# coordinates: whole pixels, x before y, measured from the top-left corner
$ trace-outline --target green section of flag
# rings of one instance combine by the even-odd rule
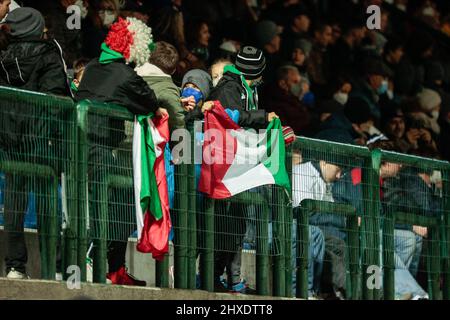
[[[160,220],[163,216],[162,209],[155,172],[156,152],[153,138],[149,123],[149,119],[153,116],[138,116],[137,119],[141,127],[141,180],[140,203],[142,210],[144,214],[149,211],[154,217],[156,220]]]
[[[286,169],[285,161],[286,157],[285,144],[283,136],[282,127],[280,119],[277,118],[269,123],[267,130],[267,138],[266,142],[267,148],[267,159],[261,163],[269,170],[269,172],[274,176],[275,184],[283,187],[287,189],[290,194],[291,188],[290,183],[289,176]]]

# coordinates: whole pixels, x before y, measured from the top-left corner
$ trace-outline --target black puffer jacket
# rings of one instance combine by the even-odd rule
[[[136,115],[146,115],[158,109],[157,100],[154,92],[143,79],[135,72],[133,68],[122,61],[116,61],[106,64],[101,64],[97,59],[93,59],[86,67],[83,78],[74,99],[78,101],[87,99],[95,101],[115,104],[125,107],[132,113]],[[97,142],[111,146],[117,146],[124,137],[124,122],[119,120],[91,114],[89,117],[89,137]]]
[[[0,86],[6,86],[45,93],[65,96],[70,95],[70,91],[61,50],[55,41],[35,40],[31,41],[11,42],[5,51],[0,54]],[[45,145],[44,139],[54,140],[59,133],[56,124],[61,115],[53,109],[49,110],[33,107],[26,103],[16,103],[12,104],[4,102],[0,104],[0,148],[11,150],[15,148],[20,148],[26,145],[37,145],[36,139],[41,139],[40,144]],[[44,147],[39,152],[47,152]],[[27,154],[36,151],[26,150]],[[34,139],[32,144],[29,139]]]
[[[240,114],[239,119],[239,125],[243,127],[257,129],[265,129],[268,123],[267,118],[267,114],[265,110],[249,110],[249,98],[246,89],[242,83],[240,75],[230,72],[226,72],[223,77],[219,82],[217,86],[210,94],[209,100],[214,101],[220,101],[223,107],[233,110],[238,110]],[[256,93],[254,97],[257,106],[258,104],[258,98]]]
[[[62,57],[62,52],[56,41],[37,40],[29,41],[11,42],[5,51],[0,54],[0,85],[14,87],[22,89],[58,95],[70,95],[70,91],[64,61]]]

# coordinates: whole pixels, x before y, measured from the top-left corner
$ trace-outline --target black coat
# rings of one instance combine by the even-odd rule
[[[60,95],[70,95],[70,90],[65,69],[65,65],[59,45],[54,41],[37,40],[29,41],[11,42],[5,51],[0,54],[0,85],[5,86],[9,86],[27,90]]]
[[[239,124],[241,127],[257,129],[265,129],[268,125],[266,110],[249,110],[248,99],[248,95],[239,75],[227,71],[219,82],[216,88],[214,88],[209,97],[209,100],[215,101],[219,101],[223,107],[233,110],[238,110],[240,114],[239,120]],[[256,93],[254,97],[257,106],[258,97]]]
[[[11,42],[5,51],[0,54],[0,85],[57,95],[70,95],[70,91],[61,50],[56,42],[50,41],[37,40],[31,41]],[[37,108],[35,109],[29,104],[18,102],[12,105],[5,103],[0,104],[0,148],[22,148],[25,144],[29,146],[37,146],[36,139],[41,139],[40,144],[45,145],[44,139],[52,140],[56,138],[58,129],[57,122],[49,122],[50,118],[54,121],[58,121],[63,116],[52,111]],[[28,149],[23,152],[30,153],[36,151]],[[44,152],[44,147],[38,152]],[[41,121],[44,117],[47,121]],[[26,144],[24,139],[28,139]],[[34,139],[32,144],[30,140]]]
[[[133,68],[122,61],[118,61],[107,64],[102,64],[96,59],[88,64],[85,70],[84,75],[75,96],[76,101],[87,99],[95,101],[115,104],[125,107],[132,113],[136,115],[146,115],[158,109],[157,100],[153,91],[143,79],[137,75]],[[89,132],[90,138],[107,145],[117,146],[124,137],[124,122],[113,119],[109,119],[103,116],[98,116],[92,115],[89,119]],[[108,128],[111,130],[104,130]]]

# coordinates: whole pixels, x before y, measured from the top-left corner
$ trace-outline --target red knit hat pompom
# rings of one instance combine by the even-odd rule
[[[128,60],[130,57],[130,50],[132,45],[134,41],[133,35],[128,29],[129,23],[126,19],[119,18],[119,21],[113,24],[106,38],[105,42],[108,47],[113,50],[120,53]]]

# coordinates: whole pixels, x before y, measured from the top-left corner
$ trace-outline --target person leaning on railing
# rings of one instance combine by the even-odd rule
[[[168,116],[167,110],[159,106],[154,92],[143,79],[134,71],[134,66],[139,67],[149,61],[152,39],[149,28],[142,22],[134,18],[129,18],[125,20],[121,19],[112,25],[105,41],[102,45],[102,53],[99,59],[94,59],[87,66],[75,97],[79,101],[86,99],[115,104],[126,107],[130,112],[136,115],[147,115],[154,112],[157,116]],[[89,137],[92,146],[89,152],[89,179],[93,182],[100,180],[105,171],[117,169],[119,160],[112,156],[112,150],[118,147],[124,136],[124,121],[112,121],[107,117],[96,116],[95,128],[90,125],[93,129]],[[125,257],[128,237],[134,230],[134,221],[125,221],[132,217],[125,218],[118,212],[112,212],[108,211],[109,227],[116,231],[113,235],[115,239],[109,239],[108,255],[109,272],[106,277],[114,284],[146,286],[145,281],[138,280],[127,273],[125,266]],[[90,192],[95,194],[95,183],[90,183]],[[127,203],[125,199],[115,200],[119,203]],[[124,33],[128,36],[128,42],[124,43]],[[102,128],[109,128],[105,131],[98,132]],[[104,164],[101,167],[95,164]]]
[[[45,24],[42,14],[37,10],[30,8],[19,8],[9,13],[2,28],[6,31],[6,48],[0,55],[0,85],[58,95],[70,95],[70,91],[65,70],[65,65],[59,45],[53,40],[43,40]],[[2,105],[3,113],[0,119],[0,154],[1,160],[26,161],[38,164],[46,164],[56,168],[60,166],[55,160],[61,145],[57,144],[58,128],[49,128],[43,121],[32,117],[29,106],[23,109],[19,106],[12,112]],[[25,178],[17,175],[6,174],[8,182],[5,192],[5,219],[7,248],[6,263],[7,276],[11,278],[22,279],[27,277],[26,272],[27,252],[24,239],[23,228],[27,189]],[[52,113],[47,120],[57,120],[58,115]],[[7,232],[11,230],[16,232]]]

